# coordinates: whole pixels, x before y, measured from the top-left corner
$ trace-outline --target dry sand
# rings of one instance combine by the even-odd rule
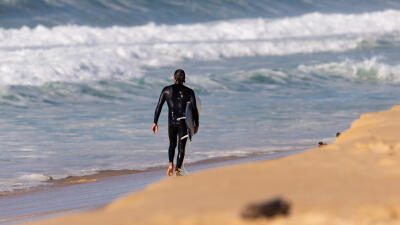
[[[41,225],[54,224],[64,225],[79,224],[113,225],[124,224],[267,224],[375,224],[400,224],[400,106],[395,106],[391,110],[362,115],[360,119],[354,122],[349,130],[341,134],[334,144],[296,154],[284,158],[224,167],[200,172],[188,176],[167,178],[141,191],[124,197],[99,210],[58,217],[36,223]],[[288,216],[278,216],[271,218],[245,219],[240,216],[248,204],[263,202],[278,197],[290,203],[290,210]]]

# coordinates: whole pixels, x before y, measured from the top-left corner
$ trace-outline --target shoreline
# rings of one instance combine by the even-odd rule
[[[50,188],[54,188],[72,185],[77,185],[87,183],[96,182],[100,179],[102,179],[110,177],[127,175],[141,173],[164,170],[168,167],[167,163],[165,166],[159,166],[151,167],[141,170],[131,170],[127,169],[115,170],[102,170],[97,172],[93,174],[78,176],[69,176],[57,179],[54,179],[50,176],[48,181],[42,181],[43,184],[37,186],[20,189],[15,189],[11,191],[4,191],[0,192],[0,200],[4,198],[21,195],[33,193],[39,191],[44,191]],[[244,159],[251,159],[259,157],[263,158],[266,157],[284,154],[284,155],[293,154],[306,150],[305,149],[301,150],[297,149],[295,150],[272,151],[266,152],[255,152],[248,154],[236,156],[227,156],[210,158],[184,164],[190,167],[194,166],[198,166],[217,163],[239,160]]]
[[[77,177],[68,177],[52,181],[50,185],[44,185],[26,190],[16,191],[6,194],[0,195],[0,224],[6,224],[41,219],[57,215],[74,212],[80,212],[99,208],[126,194],[141,190],[147,186],[166,177],[164,167],[156,167],[141,171],[128,170],[112,171],[102,171],[96,174]],[[208,159],[186,164],[190,172],[194,172],[211,169],[228,165],[233,165],[248,162],[252,162],[278,158],[304,151],[305,150],[290,150],[286,151],[278,151],[266,153],[254,153],[243,156],[233,156]],[[50,205],[48,198],[62,198]],[[106,196],[97,195],[92,193],[104,191],[108,192]],[[33,205],[25,208],[24,204]],[[63,198],[68,204],[64,204],[62,200]],[[44,207],[44,202],[49,205]],[[81,199],[85,199],[84,203]]]
[[[354,121],[349,129],[343,132],[333,144],[308,150],[273,160],[266,160],[219,167],[212,170],[203,170],[188,176],[163,180],[155,183],[140,191],[125,196],[97,210],[67,215],[33,223],[43,225],[96,224],[100,225],[117,224],[199,224],[244,224],[299,225],[374,224],[400,224],[400,136],[400,104],[385,111],[362,114],[359,119]],[[180,204],[165,204],[178,200]]]

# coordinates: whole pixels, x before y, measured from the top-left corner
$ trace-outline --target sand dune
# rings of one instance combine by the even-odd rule
[[[333,144],[283,158],[206,170],[188,176],[167,178],[150,186],[142,191],[126,196],[98,210],[59,217],[36,223],[44,225],[51,224],[95,224],[100,225],[139,224],[294,224],[400,224],[400,106],[395,106],[391,110],[363,115],[353,123],[350,129],[342,133]],[[249,219],[242,216],[249,204],[267,203],[277,197],[290,207],[287,215],[280,214],[274,217],[263,217],[263,211],[258,219]]]

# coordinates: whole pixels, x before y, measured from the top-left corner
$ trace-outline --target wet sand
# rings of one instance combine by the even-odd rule
[[[126,196],[106,206],[96,210],[58,217],[36,223],[41,225],[92,224],[104,225],[133,224],[291,224],[375,224],[400,224],[400,106],[395,106],[391,110],[365,114],[353,123],[350,129],[342,133],[333,144],[276,159],[226,166],[210,170],[200,171],[189,176],[166,178],[140,191]],[[270,201],[279,198],[278,204]],[[249,205],[254,205],[249,210]]]

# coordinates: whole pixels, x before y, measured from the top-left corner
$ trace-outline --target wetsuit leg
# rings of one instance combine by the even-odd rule
[[[178,129],[178,150],[177,163],[176,167],[178,171],[181,169],[185,155],[185,145],[186,147],[187,138],[184,138],[182,141],[181,138],[186,135],[187,135],[187,131],[186,126],[179,126]]]
[[[170,140],[169,151],[168,150],[169,158],[169,162],[173,162],[175,153],[175,149],[177,145],[177,140],[178,130],[175,126],[171,125],[169,125],[168,128],[169,142]]]

